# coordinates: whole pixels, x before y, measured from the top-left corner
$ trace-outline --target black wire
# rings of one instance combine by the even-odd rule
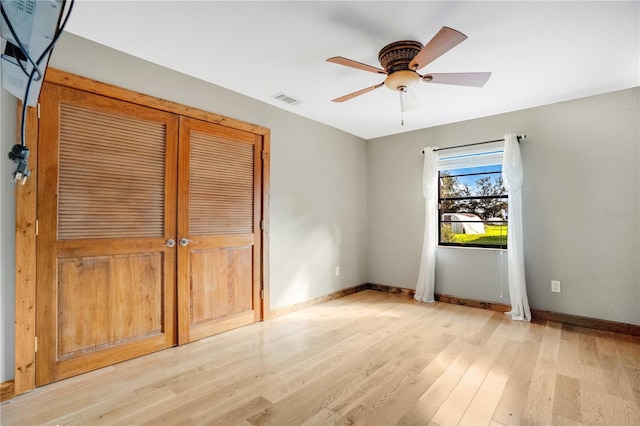
[[[39,76],[36,81],[42,78],[42,74],[38,67],[37,63],[32,59],[29,53],[17,35],[6,13],[4,6],[0,2],[0,12],[6,23],[14,39],[23,53],[29,61],[37,71]]]
[[[38,79],[34,80],[34,76],[37,68],[35,66],[28,79],[23,102],[21,116],[21,146],[26,147],[25,135],[26,131],[26,117],[28,96],[32,82]],[[68,9],[65,17],[55,34],[52,40],[35,63],[39,64],[53,48],[61,35],[67,23],[76,0],[70,0]],[[67,0],[63,1],[62,9],[64,9]]]

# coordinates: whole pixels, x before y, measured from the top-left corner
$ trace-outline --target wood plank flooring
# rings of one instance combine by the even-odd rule
[[[36,389],[1,404],[1,425],[49,424],[54,425],[182,425],[199,424],[222,425],[508,425],[591,424],[624,425],[640,424],[640,338],[551,323],[515,323],[501,313],[441,303],[423,304],[405,296],[367,290],[277,318],[105,368]]]

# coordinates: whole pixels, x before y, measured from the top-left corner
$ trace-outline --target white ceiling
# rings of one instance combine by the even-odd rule
[[[323,1],[258,1],[95,1],[79,0],[66,28],[69,32],[141,58],[218,85],[367,139],[617,90],[640,85],[640,2],[548,1],[519,2],[451,1]],[[384,87],[343,103],[333,103],[332,99],[381,82],[384,76],[325,62],[328,57],[342,56],[378,67],[378,51],[389,42],[408,39],[427,43],[445,25],[467,34],[468,39],[423,69],[422,73],[492,71],[492,76],[483,88],[419,83],[415,90],[421,106],[404,114],[405,125],[401,126],[398,94]],[[298,106],[290,106],[271,98],[280,91],[303,101]]]

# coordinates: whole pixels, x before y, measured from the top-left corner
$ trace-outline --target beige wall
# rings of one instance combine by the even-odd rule
[[[366,197],[367,191],[366,142],[359,138],[276,107],[152,64],[65,33],[56,47],[49,65],[62,70],[266,127],[271,129],[271,253],[270,274],[272,308],[291,305],[365,282]],[[6,176],[10,174],[12,163],[5,159],[14,139],[15,119],[2,117],[2,207],[2,249],[8,255],[0,257],[2,276],[2,323],[0,329],[9,331],[2,338],[0,382],[13,378],[13,301],[14,295],[13,218],[14,200]],[[15,110],[15,99],[6,94],[7,110]],[[335,276],[335,266],[340,266],[340,276]],[[9,187],[9,193],[5,195],[4,188]]]
[[[376,139],[369,142],[368,157],[369,183],[368,210],[367,281],[415,289],[423,234],[424,200],[421,193],[422,157],[418,151],[425,146],[443,147],[500,138],[506,133],[527,133],[527,139],[521,143],[525,177],[523,188],[524,245],[528,293],[531,306],[535,308],[640,325],[640,128],[640,88],[627,90]],[[437,248],[436,292],[469,298],[508,303],[506,262],[496,250]],[[550,280],[562,280],[562,294],[550,293]],[[501,282],[505,289],[501,299]]]
[[[640,217],[631,215],[610,216],[609,211],[637,212],[640,207],[640,139],[639,118],[640,88],[633,89],[367,141],[230,91],[166,69],[65,33],[56,47],[50,65],[80,75],[270,128],[272,140],[271,187],[271,299],[273,308],[286,306],[366,282],[415,288],[422,240],[424,207],[421,192],[422,158],[418,151],[427,145],[447,146],[502,137],[506,132],[525,132],[528,136],[522,147],[525,170],[524,198],[527,278],[532,307],[640,325]],[[13,186],[8,180],[14,165],[5,156],[15,141],[15,99],[3,91],[1,116],[0,243],[0,382],[13,378],[14,220]],[[441,248],[437,252],[437,291],[462,297],[507,302],[506,261],[499,251]],[[562,279],[563,293],[550,293],[550,279]],[[335,266],[340,266],[340,277],[334,275]]]
[[[13,377],[13,368],[14,356],[13,349],[15,312],[14,308],[15,292],[15,242],[14,227],[15,221],[14,184],[9,180],[15,168],[13,162],[8,159],[7,154],[16,142],[15,134],[16,108],[15,98],[3,89],[0,92],[0,223],[0,383]]]

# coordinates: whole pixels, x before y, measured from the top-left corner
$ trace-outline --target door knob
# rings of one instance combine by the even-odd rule
[[[179,242],[180,246],[185,247],[190,243],[196,244],[197,243],[187,238],[181,238]]]
[[[175,246],[176,244],[175,240],[171,239],[168,239],[165,244],[165,246],[170,247],[170,248]]]

